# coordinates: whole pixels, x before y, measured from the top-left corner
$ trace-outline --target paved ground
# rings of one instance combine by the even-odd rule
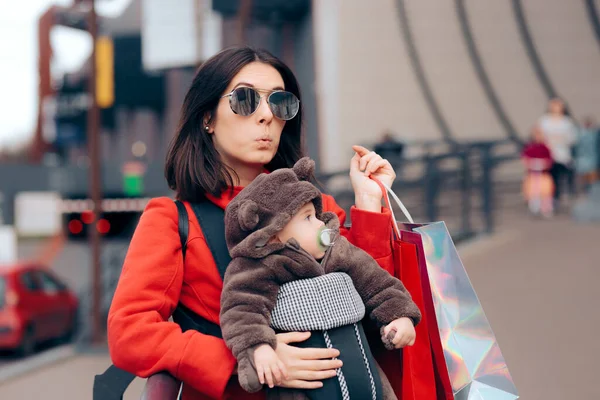
[[[552,221],[535,221],[513,218],[502,223],[505,227],[492,241],[475,244],[461,252],[470,277],[498,339],[501,348],[522,398],[526,400],[600,399],[600,387],[597,382],[600,343],[597,338],[600,323],[598,282],[600,278],[600,225],[578,225],[563,217]]]
[[[0,353],[0,383],[13,379],[18,376],[26,374],[33,370],[47,366],[72,357],[77,353],[73,345],[58,345],[48,344],[38,349],[37,353],[26,358],[19,357],[13,353],[4,352]]]
[[[600,357],[600,341],[596,338],[600,327],[600,318],[597,307],[600,302],[598,283],[600,279],[600,225],[579,225],[562,216],[551,221],[533,220],[520,211],[504,211],[500,219],[497,234],[462,246],[460,253],[497,337],[522,399],[531,400],[600,399],[600,386],[596,381],[598,373],[597,361]],[[101,372],[110,362],[105,354],[93,355],[80,355],[0,384],[0,396],[1,400],[18,399],[91,399],[93,375]],[[143,385],[143,380],[137,379],[125,399],[138,399]]]
[[[7,382],[0,384],[0,399],[5,400],[32,400],[36,399],[53,400],[91,400],[94,375],[102,372],[110,364],[107,355],[80,355],[57,363],[46,368],[40,369],[30,374],[24,375]],[[144,380],[138,379],[133,382],[124,398],[126,400],[139,400],[143,389]]]

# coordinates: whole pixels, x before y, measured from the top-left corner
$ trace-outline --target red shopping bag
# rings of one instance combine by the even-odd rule
[[[416,246],[399,240],[394,241],[393,251],[399,253],[399,260],[395,264],[399,269],[394,275],[402,281],[421,311],[423,316],[422,320],[416,327],[416,339],[414,345],[405,348],[403,352],[403,368],[402,399],[436,400],[436,389],[434,368],[430,342],[428,320],[426,316],[427,312],[424,301],[422,287],[420,279]]]
[[[416,400],[453,400],[454,398],[444,357],[427,273],[421,238],[419,234],[410,231],[400,230],[404,225],[395,221],[394,216],[392,249],[394,260],[394,276],[400,279],[403,283],[422,313],[422,320],[416,328],[416,336],[415,345],[404,348],[402,360],[402,378],[400,388],[394,386],[395,393],[403,399]],[[392,211],[387,189],[378,180],[374,179],[381,188],[386,207]],[[402,205],[402,210],[412,224],[412,219],[406,209]]]
[[[415,245],[401,240],[400,232],[394,223],[392,242],[392,254],[394,267],[394,271],[388,271],[401,280],[410,294],[423,315],[422,321],[416,327],[416,339],[414,345],[406,347],[400,351],[386,352],[378,356],[378,360],[386,373],[397,396],[403,400],[437,400],[436,393],[436,386],[433,361],[429,336],[428,322],[425,313],[426,313],[417,255],[417,249]],[[386,203],[389,209],[389,202],[385,188],[377,181],[382,189]],[[399,375],[391,371],[402,371]]]
[[[426,320],[428,328],[428,334],[433,362],[437,396],[437,400],[453,400],[454,396],[449,376],[449,372],[446,364],[435,311],[429,278],[427,272],[426,263],[421,235],[417,233],[403,230],[399,232],[402,238],[401,242],[405,245],[409,245],[414,246],[416,252],[418,271],[420,277],[421,291],[423,298],[424,310],[423,319]]]

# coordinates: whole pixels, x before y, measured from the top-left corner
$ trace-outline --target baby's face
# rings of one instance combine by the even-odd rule
[[[325,225],[322,221],[316,218],[316,211],[313,203],[309,202],[304,206],[298,212],[276,236],[283,243],[287,242],[290,238],[294,238],[304,250],[310,254],[316,259],[320,259],[324,256],[325,252],[318,243],[318,238],[319,230]]]

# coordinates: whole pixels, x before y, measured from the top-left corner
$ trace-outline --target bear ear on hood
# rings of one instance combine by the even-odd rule
[[[255,229],[259,222],[259,207],[254,201],[250,200],[246,200],[241,203],[238,209],[238,219],[241,229],[245,231],[250,231]]]
[[[295,163],[293,167],[293,171],[297,176],[299,180],[303,180],[307,181],[314,171],[315,165],[314,161],[308,157],[303,157]]]

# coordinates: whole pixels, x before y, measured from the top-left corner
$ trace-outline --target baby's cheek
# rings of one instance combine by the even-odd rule
[[[313,256],[313,257],[318,258],[323,257],[320,255],[321,251],[321,250],[318,245],[317,240],[316,238],[305,238],[304,242],[305,242],[302,246],[307,252]]]

